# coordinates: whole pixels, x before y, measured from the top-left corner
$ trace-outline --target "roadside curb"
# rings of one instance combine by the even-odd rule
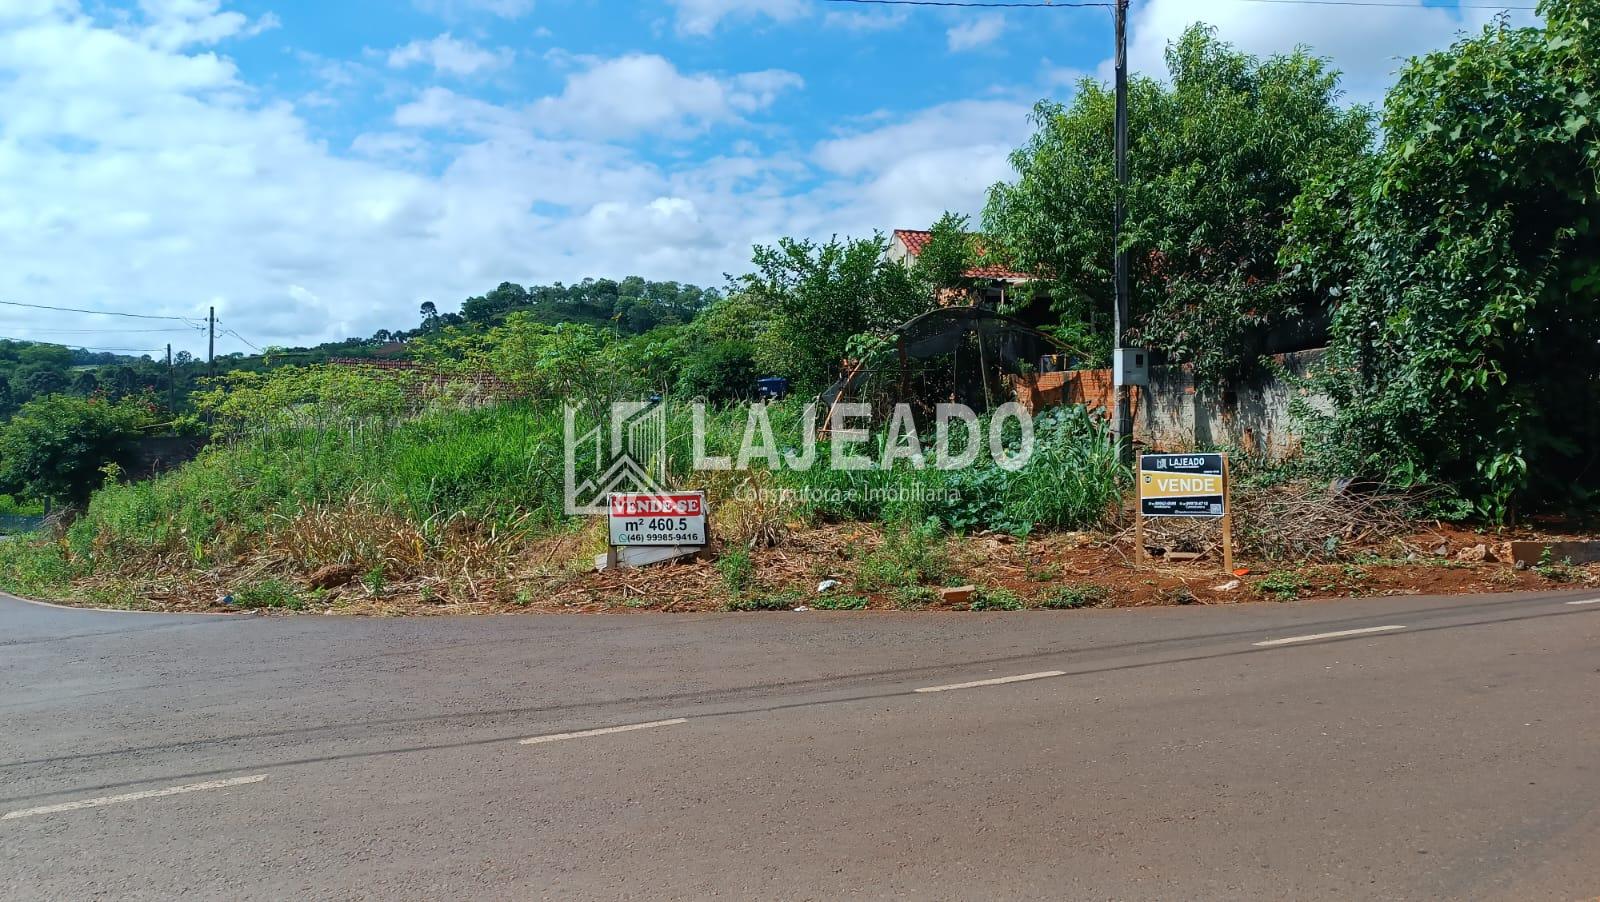
[[[135,610],[67,605],[18,596],[10,593],[0,592],[0,599],[10,600],[30,605],[65,611],[119,614],[133,614],[159,616],[209,617],[243,619],[253,619],[261,617],[261,612],[257,611],[196,612]]]

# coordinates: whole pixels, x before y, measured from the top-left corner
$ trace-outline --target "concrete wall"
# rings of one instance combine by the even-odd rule
[[[1291,402],[1303,393],[1288,379],[1270,376],[1258,384],[1223,393],[1200,390],[1186,367],[1154,367],[1149,386],[1136,390],[1134,404],[1135,438],[1153,451],[1181,451],[1204,447],[1227,446],[1275,460],[1293,457],[1300,452],[1301,438],[1289,411]],[[1080,370],[1013,378],[1019,402],[1032,411],[1067,404],[1080,404],[1109,411],[1113,402],[1111,370]],[[1304,377],[1326,351],[1318,349],[1278,355],[1275,359],[1291,377]]]
[[[153,436],[139,439],[136,447],[135,458],[126,474],[129,479],[146,479],[175,468],[193,459],[206,444],[203,439],[168,436]]]

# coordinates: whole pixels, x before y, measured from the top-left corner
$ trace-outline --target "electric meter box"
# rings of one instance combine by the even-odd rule
[[[1149,386],[1149,357],[1148,350],[1144,348],[1119,348],[1114,351],[1113,369],[1117,385]]]

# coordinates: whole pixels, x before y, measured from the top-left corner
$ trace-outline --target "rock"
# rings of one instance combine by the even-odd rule
[[[1492,559],[1486,544],[1479,544],[1461,548],[1455,555],[1455,560],[1466,562],[1482,562]]]
[[[307,587],[313,589],[332,589],[349,583],[359,572],[360,568],[352,564],[329,564],[314,571],[307,579]]]
[[[941,601],[948,603],[959,604],[970,603],[976,594],[977,590],[976,586],[970,584],[957,587],[942,588],[938,591]]]
[[[818,584],[816,591],[819,595],[832,590],[840,585],[840,581],[833,579],[825,579]]]
[[[1448,555],[1448,544],[1444,543],[1440,543],[1432,549],[1432,555],[1439,557],[1444,557]]]
[[[793,609],[794,612],[806,612],[810,610],[809,606],[801,605]]]

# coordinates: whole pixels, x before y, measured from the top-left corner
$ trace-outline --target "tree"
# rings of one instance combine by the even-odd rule
[[[1166,351],[1171,361],[1193,363],[1199,378],[1216,384],[1249,375],[1268,329],[1318,312],[1316,294],[1288,276],[1278,261],[1291,204],[1317,175],[1355,165],[1373,142],[1370,110],[1339,106],[1338,74],[1304,51],[1260,60],[1222,43],[1206,26],[1194,25],[1166,51],[1171,86],[1140,76],[1130,84],[1130,182],[1125,246],[1130,250],[1133,327],[1129,339]],[[1114,94],[1104,85],[1085,79],[1070,106],[1043,101],[1033,111],[1037,132],[1011,159],[1019,179],[993,187],[983,216],[986,238],[994,240],[1018,268],[1044,277],[1069,343],[1108,348],[1113,299],[1111,223],[1116,187],[1113,153]]]
[[[1332,412],[1309,411],[1315,448],[1329,466],[1348,473],[1456,486],[1488,518],[1507,518],[1522,502],[1592,503],[1600,486],[1600,136],[1600,20],[1591,1],[1548,0],[1540,5],[1547,27],[1514,29],[1501,22],[1444,50],[1409,62],[1385,101],[1383,151],[1367,165],[1328,177],[1297,206],[1288,261],[1301,267],[1304,282],[1337,297],[1331,355],[1317,382],[1334,403]]]
[[[974,281],[965,274],[977,263],[978,253],[974,240],[968,230],[970,219],[966,216],[947,212],[931,227],[929,239],[913,265],[913,276],[920,290],[933,297],[937,292],[951,290],[964,293],[972,287]]]
[[[114,403],[103,400],[57,395],[28,402],[0,431],[0,492],[22,498],[49,499],[80,506],[104,479],[101,469],[111,462],[126,468],[132,464],[140,429],[152,422],[148,408],[134,401]]]
[[[741,287],[751,300],[770,309],[772,326],[769,341],[763,342],[757,361],[764,370],[793,378],[799,387],[819,388],[836,379],[850,339],[859,333],[890,328],[931,307],[930,299],[918,292],[905,267],[884,257],[886,246],[881,234],[869,239],[834,239],[822,244],[785,237],[774,247],[757,246],[754,252],[755,272],[742,278]]]

